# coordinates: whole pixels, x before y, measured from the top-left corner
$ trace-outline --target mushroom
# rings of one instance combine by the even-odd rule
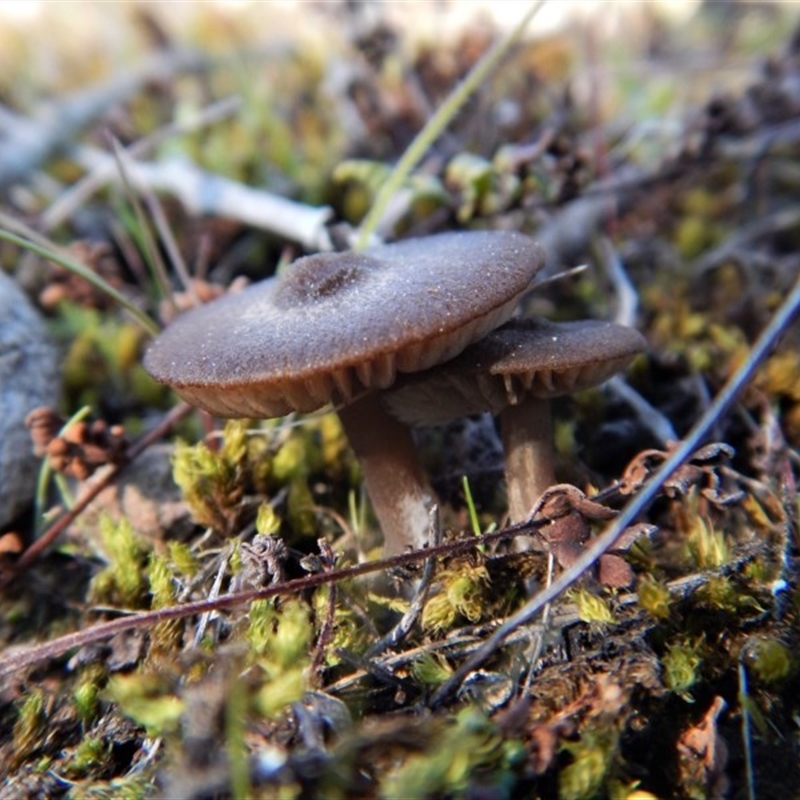
[[[634,329],[608,322],[590,320],[558,323],[539,318],[510,321],[466,349],[450,362],[417,374],[406,376],[384,394],[383,401],[389,412],[408,425],[430,425],[443,424],[463,416],[489,411],[499,418],[503,444],[510,520],[518,522],[528,517],[536,501],[548,487],[555,483],[551,404],[553,398],[600,384],[627,365],[646,345],[644,338]]]
[[[382,530],[387,555],[424,545],[433,495],[420,469],[409,428],[385,412],[375,392],[391,385],[399,372],[423,370],[453,357],[511,316],[516,302],[542,264],[541,251],[532,239],[516,232],[453,232],[370,248],[362,252],[324,253],[300,258],[283,273],[182,315],[154,340],[145,356],[144,366],[157,380],[171,385],[183,399],[219,416],[270,417],[315,410],[330,402],[341,406],[338,416],[362,468],[365,485]]]

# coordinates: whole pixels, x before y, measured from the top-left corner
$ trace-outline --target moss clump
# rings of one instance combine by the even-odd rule
[[[667,619],[670,614],[670,606],[671,600],[668,588],[650,576],[644,575],[639,579],[638,588],[638,603],[649,614],[655,618],[661,620]]]
[[[703,636],[693,640],[688,638],[681,638],[667,645],[667,651],[661,659],[661,663],[664,670],[664,682],[667,688],[687,700],[691,699],[689,691],[699,679],[702,662],[702,654],[705,648],[705,641]]]
[[[212,528],[223,534],[231,534],[239,521],[240,503],[244,493],[247,454],[247,422],[233,420],[226,423],[221,447],[216,452],[203,442],[192,445],[177,443],[173,459],[173,478],[180,488],[195,520],[201,525]]]
[[[11,756],[12,768],[30,758],[35,751],[41,746],[41,741],[46,729],[47,715],[47,696],[42,690],[36,689],[29,692],[19,707],[18,715],[12,729],[13,752]]]
[[[109,517],[103,517],[100,522],[100,531],[103,549],[108,560],[108,566],[94,577],[90,593],[93,602],[120,606],[127,608],[138,608],[144,606],[149,587],[147,580],[147,549],[125,517],[116,522]]]
[[[349,603],[337,601],[333,613],[333,627],[328,636],[324,656],[325,665],[331,667],[341,663],[340,652],[363,653],[367,648],[370,642],[369,631],[353,610]],[[316,591],[312,602],[318,634],[329,612],[330,588],[323,586]],[[348,592],[350,587],[339,585],[337,589],[337,598],[341,598],[341,592]]]
[[[605,600],[597,595],[581,588],[574,591],[570,594],[570,598],[576,605],[579,618],[584,622],[594,625],[603,626],[613,623],[615,620],[614,616]]]
[[[612,758],[616,751],[617,737],[615,730],[600,732],[587,732],[576,742],[566,743],[563,748],[572,758],[572,762],[560,771],[558,780],[559,796],[562,800],[588,800],[597,796],[603,784],[610,767]]]
[[[699,569],[715,569],[727,564],[731,557],[730,550],[724,532],[715,528],[709,520],[697,514],[692,518],[686,534],[686,544],[688,555],[695,567]]]
[[[90,736],[83,738],[62,768],[73,778],[87,774],[106,763],[111,751],[111,745],[97,737]]]
[[[422,624],[425,629],[435,631],[443,631],[452,627],[460,616],[474,623],[480,619],[486,608],[487,599],[488,573],[485,566],[465,563],[445,570],[438,576],[439,590],[425,605],[422,616]]]
[[[517,771],[523,764],[525,757],[524,745],[515,739],[503,739],[497,726],[475,708],[466,707],[435,736],[425,752],[410,756],[401,766],[388,774],[381,783],[380,796],[387,798],[409,798],[461,796],[470,788],[481,787],[493,797],[509,798],[517,778]]]
[[[453,674],[453,670],[444,658],[440,655],[432,653],[423,653],[419,658],[414,661],[411,669],[413,677],[425,686],[436,686],[442,684]]]
[[[98,711],[102,687],[105,682],[105,671],[101,666],[93,665],[83,670],[73,692],[73,696],[78,716],[81,722],[85,725],[89,724],[95,717]]]
[[[263,676],[262,683],[255,696],[255,705],[263,715],[273,716],[290,703],[300,699],[309,687],[308,671],[313,631],[309,607],[301,601],[292,599],[278,605],[275,601],[254,601],[250,607],[246,637],[251,649],[252,660],[260,669]]]
[[[151,737],[162,736],[176,731],[184,710],[184,702],[172,692],[167,678],[152,672],[125,675],[116,675],[111,678],[104,693],[105,698],[118,705],[122,713],[144,728]]]
[[[148,574],[151,598],[151,608],[159,609],[168,607],[177,604],[176,580],[168,558],[152,553],[149,564]],[[169,620],[155,624],[151,632],[151,646],[150,657],[157,655],[164,655],[169,658],[173,658],[180,646],[183,627],[183,622],[179,620]]]
[[[748,643],[744,655],[744,660],[750,671],[758,680],[768,684],[784,680],[794,669],[794,660],[788,647],[780,641],[774,638],[758,638]]]

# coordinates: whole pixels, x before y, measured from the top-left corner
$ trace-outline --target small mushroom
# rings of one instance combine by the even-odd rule
[[[537,318],[510,321],[469,347],[448,363],[404,378],[384,394],[383,402],[392,414],[409,425],[428,425],[443,424],[463,416],[489,411],[499,417],[505,455],[505,466],[510,519],[519,522],[527,517],[539,496],[555,482],[552,425],[550,402],[554,398],[599,384],[626,367],[633,357],[644,349],[646,341],[635,329],[604,321],[552,322]]]
[[[422,370],[449,359],[510,317],[516,302],[542,264],[541,251],[531,238],[513,232],[459,232],[403,241],[358,252],[317,254],[299,259],[279,277],[266,280],[182,315],[154,340],[145,356],[145,367],[157,380],[171,385],[182,398],[221,417],[275,417],[294,411],[310,412],[330,402],[341,405],[338,415],[362,467],[366,487],[383,532],[388,555],[424,544],[432,495],[419,465],[410,432],[405,424],[386,414],[375,392],[392,385],[398,373]]]

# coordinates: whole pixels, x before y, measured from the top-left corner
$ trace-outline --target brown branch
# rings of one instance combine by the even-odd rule
[[[197,601],[144,612],[97,624],[89,628],[59,637],[41,644],[6,651],[0,658],[0,679],[24,667],[61,655],[66,652],[110,637],[121,632],[208,612],[232,608],[255,600],[266,599],[280,595],[295,594],[333,582],[350,579],[373,572],[403,567],[422,560],[461,553],[492,542],[518,535],[528,534],[549,522],[543,519],[522,523],[478,537],[472,536],[437,546],[413,551],[389,558],[330,571],[318,573],[257,589],[227,594],[213,599]]]

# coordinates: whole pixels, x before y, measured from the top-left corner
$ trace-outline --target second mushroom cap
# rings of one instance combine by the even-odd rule
[[[549,399],[598,385],[624,368],[647,345],[644,337],[635,329],[600,320],[554,322],[541,318],[514,319],[491,332],[450,361],[428,370],[404,377],[383,396],[383,402],[394,416],[408,424],[418,426],[445,424],[462,417],[487,412],[497,414],[507,406],[520,404],[526,397]]]

